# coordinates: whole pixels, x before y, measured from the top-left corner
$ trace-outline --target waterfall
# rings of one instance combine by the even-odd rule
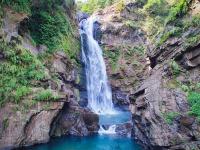
[[[94,112],[98,114],[111,114],[115,113],[115,112],[112,101],[112,95],[110,87],[108,83],[108,82],[105,63],[102,54],[102,50],[99,45],[97,41],[94,39],[93,34],[93,27],[94,23],[96,20],[94,18],[90,17],[90,18],[82,20],[80,23],[81,28],[80,30],[82,46],[82,61],[84,62],[85,66],[86,77],[88,104],[88,108],[89,108]]]

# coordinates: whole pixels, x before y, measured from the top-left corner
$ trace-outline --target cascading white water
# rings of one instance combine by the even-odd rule
[[[116,125],[113,125],[109,126],[110,127],[106,130],[107,129],[104,129],[101,125],[99,130],[98,133],[101,134],[116,134],[116,130],[115,132],[116,128]]]
[[[102,50],[99,45],[97,41],[94,39],[93,34],[93,27],[95,20],[94,18],[90,17],[90,18],[82,20],[80,24],[81,24],[81,29],[80,29],[82,45],[82,58],[85,65],[87,90],[88,98],[88,107],[94,112],[98,114],[111,114],[116,113],[113,106],[112,99],[112,95],[110,87],[108,83],[105,63],[103,59],[102,52]],[[85,42],[84,43],[84,38],[86,38]]]

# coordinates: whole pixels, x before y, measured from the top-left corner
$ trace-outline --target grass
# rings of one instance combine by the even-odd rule
[[[163,113],[163,115],[164,119],[167,124],[172,125],[173,122],[176,117],[180,115],[178,112],[170,112],[166,113]]]
[[[38,93],[37,94],[34,99],[34,100],[39,101],[53,101],[59,98],[60,97],[55,96],[51,90],[49,89],[45,90],[43,90]]]

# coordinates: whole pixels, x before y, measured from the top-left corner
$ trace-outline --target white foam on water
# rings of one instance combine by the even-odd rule
[[[107,129],[104,129],[101,125],[99,130],[98,133],[101,134],[116,134],[116,130],[115,132],[116,128],[116,125],[113,125],[109,126],[110,127],[106,130]]]

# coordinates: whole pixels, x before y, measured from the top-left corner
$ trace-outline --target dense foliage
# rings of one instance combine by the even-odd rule
[[[18,103],[22,98],[31,92],[31,87],[37,86],[37,81],[39,81],[45,78],[44,67],[38,59],[27,50],[25,49],[13,42],[11,43],[7,43],[1,39],[0,44],[1,54],[3,55],[5,59],[0,64],[0,79],[1,77],[0,84],[0,104],[2,104],[8,101],[14,102]]]
[[[15,11],[18,12],[30,13],[31,12],[30,7],[31,9],[31,0],[0,0],[0,5],[10,7]]]
[[[52,53],[56,52],[57,50],[65,52],[71,61],[75,60],[76,61],[79,49],[79,43],[75,36],[73,32],[77,32],[74,28],[73,23],[69,17],[69,14],[66,13],[67,9],[73,9],[72,0],[41,0],[33,4],[31,0],[0,0],[0,20],[2,20],[4,13],[5,15],[6,8],[12,9],[13,11],[21,13],[25,13],[28,15],[29,19],[23,23],[24,32],[30,33],[30,34],[33,39],[31,42],[35,43],[37,45],[47,45],[47,50],[42,52],[37,56],[33,54],[28,50],[22,47],[22,36],[15,37],[9,42],[4,39],[4,35],[0,35],[0,54],[1,58],[0,69],[0,105],[10,102],[20,103],[22,100],[27,99],[32,102],[34,101],[55,100],[57,97],[53,94],[51,90],[46,89],[46,87],[40,92],[34,90],[42,87],[42,82],[48,78],[54,78],[47,74],[45,70],[47,66],[46,62],[48,58],[47,56],[52,56]]]

